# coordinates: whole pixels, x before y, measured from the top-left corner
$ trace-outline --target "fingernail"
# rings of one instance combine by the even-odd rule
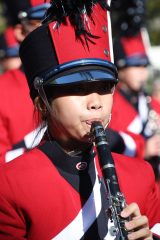
[[[121,213],[121,216],[125,218],[126,217],[128,216],[127,213],[126,209],[125,211],[124,209]]]

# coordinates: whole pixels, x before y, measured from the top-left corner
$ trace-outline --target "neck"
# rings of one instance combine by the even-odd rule
[[[46,138],[47,139],[50,141],[56,141],[64,151],[65,152],[70,155],[78,155],[83,153],[84,152],[93,145],[92,142],[84,142],[78,141],[74,139],[70,140],[71,141],[67,141],[60,139],[55,138],[49,133],[47,133]]]
[[[72,143],[72,141],[66,143],[62,141],[56,140],[61,147],[62,147],[64,151],[70,155],[79,155],[86,151],[86,150],[92,146],[92,144],[90,143],[85,143],[87,142],[81,143],[83,142],[76,142],[75,139]]]

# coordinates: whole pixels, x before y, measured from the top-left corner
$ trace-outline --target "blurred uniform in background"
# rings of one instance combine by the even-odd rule
[[[16,157],[24,153],[28,149],[32,147],[37,144],[34,140],[37,134],[39,125],[34,119],[35,110],[32,102],[30,99],[28,86],[23,70],[22,65],[19,69],[7,71],[7,72],[0,76],[0,87],[1,91],[0,112],[0,161],[1,163],[10,161]],[[16,39],[20,43],[27,35],[41,24],[41,20],[44,18],[46,9],[48,8],[50,4],[46,3],[42,0],[30,1],[32,0],[12,0],[14,1],[5,0],[4,4],[6,5],[6,11],[8,18],[8,24],[13,26]]]
[[[142,137],[144,142],[143,147],[142,144],[139,152],[142,157],[148,160],[152,164],[157,180],[159,179],[159,162],[160,138],[159,136],[153,127],[155,120],[152,119],[153,115],[152,103],[151,98],[145,90],[149,76],[149,69],[148,67],[150,64],[147,52],[147,41],[148,35],[146,27],[146,6],[147,0],[133,0],[129,1],[125,0],[119,1],[112,1],[113,17],[113,29],[116,29],[114,33],[114,51],[115,63],[118,69],[119,80],[120,80],[117,90],[114,97],[115,104],[113,108],[112,119],[110,126],[117,131],[121,131],[128,130]],[[121,101],[123,108],[118,108],[117,101]]]
[[[111,13],[113,29],[113,36],[131,36],[137,34],[141,26],[144,24],[145,20],[145,16],[146,0],[129,0],[131,1],[126,0],[123,0],[119,1],[112,1],[111,4],[111,9],[112,9]],[[111,148],[112,151],[115,152],[127,155],[128,156],[134,157],[134,156],[142,158],[144,157],[144,148],[145,144],[144,140],[142,136],[127,129],[128,130],[122,129],[118,130],[113,127],[112,126],[112,121],[107,130],[108,140],[110,144]]]
[[[157,106],[157,110],[160,115],[160,76],[159,78],[155,78],[152,84],[152,91],[151,93],[152,97],[152,101],[151,103],[154,109],[155,104]]]
[[[145,47],[141,31],[135,35],[130,37],[126,36],[127,37],[122,36],[118,38],[114,41],[114,45],[115,63],[118,69],[119,79],[120,81],[116,92],[114,98],[115,103],[113,107],[111,127],[113,125],[114,129],[119,130],[124,130],[126,129],[140,135],[144,138],[145,144],[144,155],[145,159],[149,161],[153,166],[155,173],[157,179],[159,179],[158,167],[159,163],[160,139],[159,134],[153,130],[153,120],[151,115],[153,110],[150,101],[150,97],[145,91],[145,86],[147,83],[149,72],[147,67],[149,63],[149,60],[145,50]],[[124,108],[119,109],[119,101]]]
[[[0,63],[1,71],[4,72],[8,70],[16,69],[20,67],[21,65],[21,61],[19,57],[19,44],[16,39],[15,37],[14,30],[12,27],[8,27],[0,36]]]
[[[150,115],[150,119],[154,133],[158,135],[160,139],[160,78],[155,78],[152,84],[152,88],[150,100],[150,102],[149,100],[151,108]],[[157,159],[155,156],[153,164],[153,166],[157,172],[158,174],[160,171],[160,165],[159,163],[157,168]],[[158,154],[158,155],[160,159],[160,150]],[[159,182],[159,187],[160,185],[160,180]]]

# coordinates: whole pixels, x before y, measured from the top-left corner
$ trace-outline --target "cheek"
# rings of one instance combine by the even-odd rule
[[[115,94],[108,94],[104,96],[103,97],[103,102],[104,110],[106,114],[110,114],[112,109],[113,101],[113,95]]]
[[[125,81],[128,86],[132,89],[136,89],[138,86],[139,88],[140,82],[137,78],[136,74],[132,75],[128,74],[126,77]]]
[[[144,82],[148,80],[149,76],[149,75],[148,71],[143,71],[145,72],[142,72],[141,76],[143,76],[143,80]]]
[[[79,98],[71,97],[62,97],[53,101],[52,106],[54,117],[56,120],[64,124],[64,125],[68,125],[68,126],[72,124],[73,122],[77,122],[78,117],[80,116],[80,112],[82,108],[82,104],[80,100],[77,99]]]

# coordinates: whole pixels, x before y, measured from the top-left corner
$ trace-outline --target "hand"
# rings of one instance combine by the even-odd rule
[[[149,226],[148,219],[146,216],[142,216],[140,212],[140,210],[137,204],[136,203],[132,203],[126,207],[121,213],[121,216],[125,218],[130,217],[132,217],[131,221],[125,223],[125,226],[128,231],[134,231],[128,234],[128,239],[138,239],[149,240],[153,240],[151,231],[149,230]]]

